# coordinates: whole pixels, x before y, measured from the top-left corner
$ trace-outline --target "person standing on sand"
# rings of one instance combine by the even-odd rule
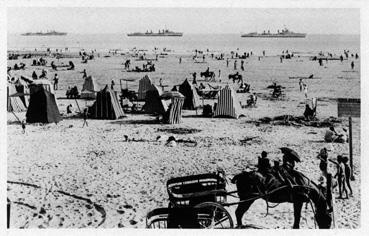
[[[302,91],[303,87],[303,82],[302,78],[299,79],[299,83],[300,93]]]
[[[54,79],[54,90],[58,90],[58,81],[59,79],[57,73],[55,73],[54,77],[53,81]]]
[[[263,50],[263,57],[265,57],[265,50]]]
[[[197,85],[196,76],[197,75],[195,71],[192,75],[193,76],[193,80],[192,84]]]
[[[280,63],[283,63],[283,58],[284,57],[280,56]]]
[[[351,64],[351,69],[354,70],[354,61],[352,61]]]
[[[304,83],[303,86],[304,86],[304,90],[305,98],[308,98],[308,88],[307,84]]]
[[[182,61],[182,57],[179,57],[179,63],[180,65]]]
[[[226,59],[226,65],[228,69],[229,66],[229,58]]]
[[[219,68],[219,72],[218,77],[222,76],[221,75],[221,70]]]
[[[86,69],[84,69],[82,73],[83,73],[83,78],[86,78],[87,76]]]
[[[115,83],[113,79],[111,82],[111,90],[115,91],[114,90]]]
[[[241,70],[244,71],[244,60],[241,60]]]
[[[205,55],[203,55],[203,62],[205,62]]]
[[[346,183],[348,188],[349,188],[350,192],[350,196],[353,196],[353,193],[350,182],[351,175],[352,173],[351,174],[351,169],[349,165],[348,164],[348,157],[346,156],[345,155],[342,159],[342,161],[344,165],[344,170]]]
[[[237,60],[235,60],[234,63],[234,70],[237,70]]]
[[[85,123],[88,128],[88,125],[87,121],[88,115],[88,108],[85,108],[83,113],[83,117],[84,121],[82,128],[85,126]]]
[[[24,119],[21,123],[22,131],[23,134],[25,134],[26,130],[26,122]]]

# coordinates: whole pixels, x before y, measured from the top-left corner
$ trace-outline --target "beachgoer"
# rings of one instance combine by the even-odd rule
[[[115,91],[114,90],[114,87],[115,83],[113,79],[111,82],[111,90]]]
[[[237,60],[235,60],[234,63],[234,70],[237,70]]]
[[[82,73],[83,73],[83,78],[86,78],[87,76],[86,69],[84,69]]]
[[[346,195],[346,198],[348,198],[348,193],[346,187],[346,183],[344,169],[345,167],[342,161],[342,157],[343,156],[339,155],[337,157],[337,162],[332,160],[328,160],[330,161],[336,165],[337,171],[335,176],[333,177],[336,178],[337,178],[339,190],[339,197],[337,197],[343,199],[342,194],[344,191]]]
[[[83,113],[83,117],[84,121],[82,128],[86,125],[88,128],[88,121],[87,123],[88,113],[88,108],[85,108]]]
[[[329,129],[329,130],[326,131],[324,138],[325,142],[334,142],[337,138],[338,136],[333,126],[332,125]]]
[[[72,109],[72,104],[69,104],[67,107],[67,114],[71,114],[72,112],[71,107]]]
[[[308,88],[307,84],[304,83],[303,88],[304,86],[304,93],[306,99],[308,96]]]
[[[203,55],[203,62],[205,62],[205,55]]]
[[[196,74],[197,75],[195,71],[192,75],[193,76],[193,80],[192,84],[196,84],[195,85],[197,84],[196,78]]]
[[[227,58],[226,61],[226,65],[228,68],[229,64],[229,58]]]
[[[265,51],[263,49],[263,55],[265,58]]]
[[[262,151],[261,156],[262,157],[258,157],[258,162],[257,166],[258,168],[258,172],[262,173],[264,175],[269,171],[271,167],[269,159],[267,157],[267,153],[266,151]]]
[[[179,57],[179,63],[180,65],[182,61],[182,57]]]
[[[241,70],[244,71],[244,62],[245,61],[241,60]]]
[[[32,75],[32,79],[35,80],[39,79],[38,78],[38,77],[35,71],[33,71]]]
[[[22,129],[22,133],[25,134],[26,130],[26,120],[22,120],[21,125]]]
[[[58,90],[58,81],[59,79],[57,73],[55,73],[54,77],[53,81],[54,79],[54,90]]]
[[[302,91],[303,87],[303,82],[302,78],[299,79],[299,83],[300,93]]]
[[[280,63],[283,63],[283,58],[284,57],[280,56]]]
[[[353,193],[350,182],[351,177],[352,173],[351,167],[348,164],[348,160],[349,160],[347,156],[344,156],[342,159],[342,161],[344,165],[344,170],[346,183],[348,188],[349,188],[350,192],[350,196],[354,195],[353,194]]]
[[[351,64],[351,69],[354,70],[354,61],[352,61]]]
[[[222,76],[221,75],[221,71],[220,68],[218,72],[220,73],[218,73],[218,77]]]

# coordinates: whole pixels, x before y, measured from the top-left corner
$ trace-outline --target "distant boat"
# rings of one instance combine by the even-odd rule
[[[254,32],[246,34],[242,34],[241,37],[246,37],[265,38],[304,38],[306,37],[306,33],[296,33],[291,31],[286,28],[279,31],[278,29],[277,33],[270,33],[270,31],[266,32],[264,30],[264,32],[260,34],[256,32]]]
[[[51,31],[48,31],[44,33],[45,32],[29,32],[21,34],[23,36],[64,36],[68,34],[65,32],[58,32],[54,30]]]
[[[128,33],[127,36],[131,37],[132,36],[148,36],[146,37],[155,36],[175,36],[179,37],[183,36],[183,33],[181,32],[174,32],[167,29],[165,30],[159,30],[158,33],[154,33],[151,31],[147,31],[144,33],[136,32],[132,33]]]

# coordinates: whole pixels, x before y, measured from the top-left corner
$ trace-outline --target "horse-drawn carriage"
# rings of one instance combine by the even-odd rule
[[[226,203],[227,195],[225,178],[219,173],[206,173],[208,174],[193,175],[191,176],[179,177],[168,180],[167,185],[167,189],[169,197],[169,203],[168,208],[162,208],[156,209],[148,213],[146,221],[147,228],[233,228],[233,221],[231,216],[227,210],[221,205]]]
[[[315,215],[314,219],[319,228],[330,228],[332,220],[331,211],[331,190],[323,189],[301,173],[297,172],[299,180],[294,184],[288,184],[280,179],[278,172],[271,172],[268,178],[257,171],[250,171],[239,174],[234,177],[231,182],[237,185],[237,190],[230,192],[226,190],[226,180],[224,172],[212,173],[173,178],[167,181],[167,190],[169,197],[169,203],[168,208],[159,208],[149,212],[146,219],[146,228],[233,228],[234,226],[232,217],[225,207],[234,205],[238,205],[235,212],[237,223],[237,227],[243,227],[242,222],[242,217],[253,203],[256,199],[264,199],[267,203],[267,210],[270,206],[267,202],[278,203],[286,202],[293,203],[294,209],[294,221],[293,228],[299,228],[302,207],[304,203],[310,203]],[[234,193],[238,194],[239,201],[235,202],[227,202],[227,196],[237,197]],[[316,207],[314,209],[311,203]]]

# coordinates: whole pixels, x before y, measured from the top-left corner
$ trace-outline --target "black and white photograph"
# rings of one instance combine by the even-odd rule
[[[361,62],[363,55],[361,36],[363,25],[360,1],[353,5],[314,7],[290,5],[255,7],[231,5],[181,6],[103,5],[56,5],[40,1],[39,4],[9,4],[6,8],[6,42],[3,49],[6,56],[7,80],[2,89],[7,108],[4,139],[6,166],[6,222],[8,230],[57,229],[202,229],[209,234],[206,229],[232,229],[238,231],[277,229],[350,229],[359,230],[368,223],[362,216],[363,182],[362,169],[364,141],[361,116],[362,67]]]

